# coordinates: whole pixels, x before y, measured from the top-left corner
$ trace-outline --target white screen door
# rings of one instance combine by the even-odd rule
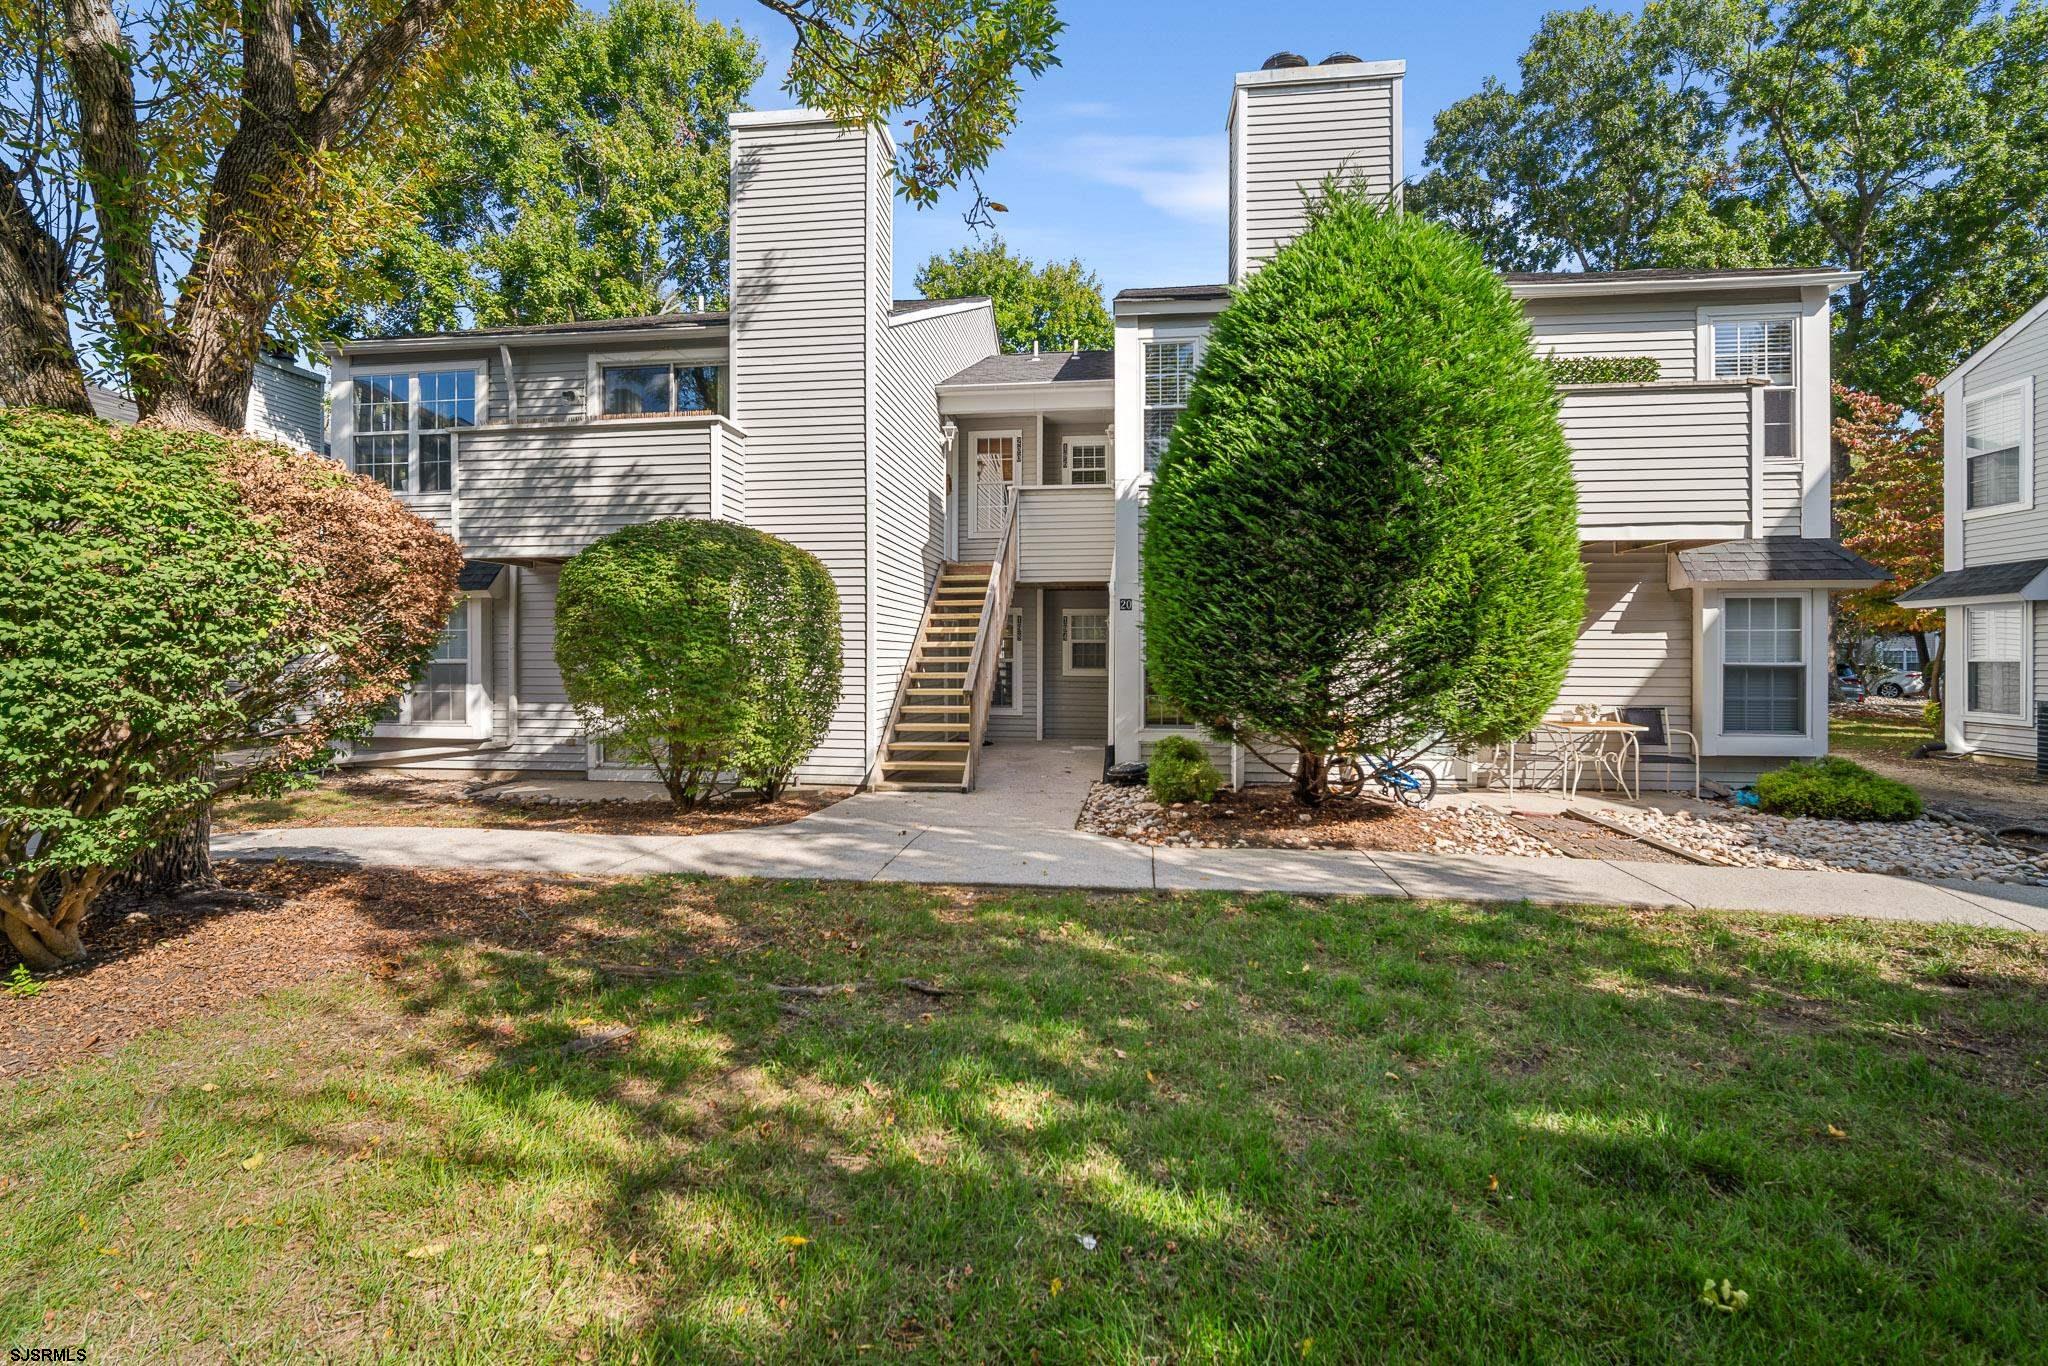
[[[975,437],[972,532],[977,537],[999,536],[1004,530],[1008,521],[1014,481],[1018,438],[1013,435]]]

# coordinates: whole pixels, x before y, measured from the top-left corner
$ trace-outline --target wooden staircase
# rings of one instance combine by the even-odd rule
[[[1000,640],[1015,581],[1014,506],[1011,520],[990,563],[947,563],[941,569],[916,640],[870,778],[870,786],[879,790],[971,790],[1000,655]]]

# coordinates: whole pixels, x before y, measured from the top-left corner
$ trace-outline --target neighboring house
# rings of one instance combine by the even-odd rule
[[[245,415],[244,430],[251,434],[311,452],[327,453],[325,398],[328,378],[285,357],[265,353],[257,359]],[[130,424],[138,419],[138,408],[131,397],[102,385],[88,384],[88,396],[97,417]]]
[[[435,768],[620,773],[583,735],[552,659],[553,596],[561,563],[607,530],[651,517],[727,517],[778,534],[820,556],[839,584],[846,644],[846,694],[827,741],[800,772],[809,782],[971,784],[980,741],[1046,738],[1104,745],[1106,758],[1141,759],[1162,736],[1191,729],[1144,686],[1140,557],[1151,471],[1184,402],[1210,325],[1230,298],[1231,283],[1126,290],[1116,300],[1113,351],[1001,355],[987,301],[890,301],[891,157],[888,135],[798,110],[734,118],[731,312],[388,338],[349,343],[332,357],[335,454],[386,483],[457,536],[471,562],[461,608],[426,679],[358,762]],[[1855,277],[1827,269],[1509,276],[1545,352],[1655,357],[1658,383],[1572,386],[1562,400],[1579,483],[1590,602],[1580,648],[1558,705],[1664,706],[1674,726],[1699,732],[1708,774],[1732,779],[1827,748],[1827,593],[1881,581],[1882,573],[1829,540],[1829,295]],[[1239,75],[1230,104],[1230,282],[1244,278],[1304,226],[1304,194],[1334,175],[1391,196],[1399,180],[1403,63],[1331,59]],[[1243,781],[1279,778],[1242,752],[1218,753]]]
[[[1948,375],[1937,388],[1944,405],[1944,573],[1897,599],[1902,606],[1946,609],[1945,743],[1951,751],[2030,759],[2048,769],[2039,709],[2048,699],[2048,670],[2039,651],[2048,650],[2048,490],[2041,485],[2035,457],[2037,435],[2048,426],[2048,299],[2044,299]]]

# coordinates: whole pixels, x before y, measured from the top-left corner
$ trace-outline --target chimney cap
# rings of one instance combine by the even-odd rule
[[[1298,53],[1283,50],[1273,54],[1262,63],[1260,70],[1272,70],[1307,67],[1310,63]]]
[[[1358,64],[1362,62],[1361,58],[1351,53],[1339,51],[1331,54],[1322,59],[1321,65],[1344,64]]]

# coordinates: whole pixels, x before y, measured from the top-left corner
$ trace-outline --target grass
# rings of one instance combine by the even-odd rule
[[[576,903],[577,945],[539,956],[481,936],[420,952],[380,975],[277,996],[0,1093],[0,1328],[11,1345],[90,1345],[94,1359],[194,1355],[252,1358],[727,1360],[843,1358],[1292,1361],[1400,1357],[1737,1360],[2026,1357],[2048,1336],[2048,940],[1958,927],[1291,899],[1067,895],[656,880],[591,886]],[[639,1031],[622,1051],[571,1056],[565,1042],[613,1023]],[[1701,1282],[1726,1277],[1751,1297],[1733,1316],[1699,1304]],[[781,996],[770,983],[871,983],[821,999]],[[621,974],[618,963],[670,964],[676,975],[649,981]],[[906,976],[963,990],[938,1001],[901,987]]]
[[[1916,747],[1937,741],[1941,738],[1916,716],[1878,717],[1866,712],[1832,716],[1829,723],[1829,739],[1832,752],[1854,759],[1873,757],[1910,760]]]

